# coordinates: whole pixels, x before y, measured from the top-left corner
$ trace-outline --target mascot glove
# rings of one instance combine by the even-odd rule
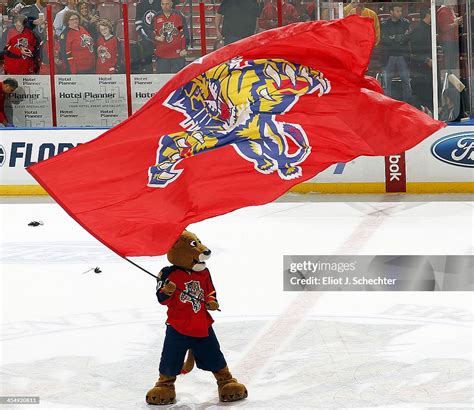
[[[206,303],[206,308],[207,310],[214,311],[218,309],[219,307],[219,305],[217,301],[215,300],[211,300],[207,302]]]
[[[169,296],[171,296],[176,290],[176,285],[174,282],[167,280],[161,290],[164,293]]]

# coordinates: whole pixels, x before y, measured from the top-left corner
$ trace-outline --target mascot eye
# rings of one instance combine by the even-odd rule
[[[190,242],[190,246],[195,247],[197,246],[196,240],[195,242],[194,240]]]

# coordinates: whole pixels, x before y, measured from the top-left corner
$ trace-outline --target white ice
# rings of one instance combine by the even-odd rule
[[[473,254],[473,198],[441,196],[427,197],[380,196],[368,197],[289,196],[279,202],[235,212],[190,227],[214,253],[208,264],[223,311],[214,313],[214,326],[232,373],[248,387],[249,399],[231,404],[220,405],[213,375],[196,369],[177,380],[177,403],[172,408],[191,409],[242,407],[252,409],[473,407],[473,333],[474,311],[473,292],[283,292],[283,255],[366,254],[434,255]],[[1,355],[0,360],[1,396],[40,396],[40,405],[5,406],[0,408],[39,409],[99,408],[140,409],[150,408],[143,399],[157,378],[164,331],[165,310],[155,299],[155,280],[111,252],[77,225],[59,206],[47,200],[33,203],[15,198],[1,202]],[[169,264],[164,257],[133,259],[154,272]],[[42,220],[45,225],[34,228],[26,225],[33,220]],[[102,274],[84,271],[99,266]]]

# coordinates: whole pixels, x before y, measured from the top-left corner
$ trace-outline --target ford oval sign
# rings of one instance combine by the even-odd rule
[[[464,132],[450,135],[442,138],[433,143],[431,150],[432,154],[439,160],[452,165],[466,167],[474,167],[474,132]]]
[[[6,159],[6,152],[3,146],[1,144],[0,146],[0,165],[1,167],[4,163]]]

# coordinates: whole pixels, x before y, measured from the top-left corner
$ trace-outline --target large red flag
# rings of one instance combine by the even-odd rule
[[[174,77],[136,114],[91,142],[32,166],[28,170],[56,201],[79,223],[100,241],[122,256],[164,255],[187,225],[246,206],[270,202],[296,184],[311,178],[334,163],[349,161],[361,155],[393,155],[411,148],[444,125],[406,104],[385,97],[375,79],[365,77],[375,38],[372,19],[353,16],[341,21],[301,23],[265,32],[225,47],[191,64]]]

